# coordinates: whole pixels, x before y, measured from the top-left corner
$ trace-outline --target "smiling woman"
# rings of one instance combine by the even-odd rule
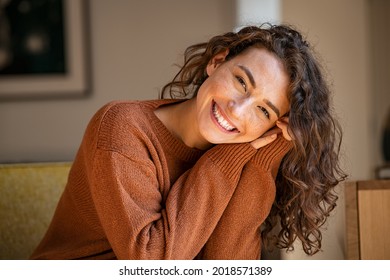
[[[263,245],[291,249],[296,238],[301,239],[306,254],[314,254],[321,249],[321,227],[335,206],[336,198],[334,187],[345,177],[338,164],[338,150],[341,132],[331,112],[330,93],[311,49],[298,32],[287,26],[268,26],[246,27],[236,33],[231,32],[211,38],[209,42],[191,46],[186,50],[184,64],[175,78],[162,89],[162,96],[170,95],[171,99],[144,101],[111,102],[98,111],[90,122],[70,172],[68,182],[46,235],[31,258],[38,259],[259,259]],[[278,220],[281,226],[280,233],[271,234]]]
[[[198,127],[206,141],[213,144],[228,143],[242,143],[251,142],[258,138],[275,125],[280,116],[281,111],[283,116],[289,111],[289,103],[287,95],[289,78],[284,66],[276,56],[263,48],[250,47],[245,51],[225,62],[228,51],[220,53],[211,59],[206,69],[208,77],[198,91],[196,100]],[[222,118],[225,122],[229,123],[235,133],[226,135],[226,129],[223,129],[221,134],[214,126],[209,124],[209,111],[213,106]],[[217,124],[221,124],[215,113],[210,120]]]

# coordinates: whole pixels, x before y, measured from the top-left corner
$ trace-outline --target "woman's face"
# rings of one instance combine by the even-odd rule
[[[249,142],[255,140],[275,125],[276,121],[288,112],[289,106],[287,95],[289,80],[287,73],[281,61],[275,55],[263,48],[251,47],[228,61],[224,61],[228,52],[216,55],[210,62],[207,68],[208,77],[199,89],[196,102],[197,118],[200,133],[206,141],[213,144]]]

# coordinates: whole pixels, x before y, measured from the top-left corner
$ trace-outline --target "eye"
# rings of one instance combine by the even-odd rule
[[[237,81],[240,83],[246,93],[247,90],[247,87],[245,81],[242,77],[238,76],[236,76]]]
[[[268,111],[264,107],[260,106],[258,106],[258,107],[267,118],[268,119],[270,119],[270,115]]]

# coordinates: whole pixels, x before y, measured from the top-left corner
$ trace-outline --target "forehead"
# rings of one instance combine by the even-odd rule
[[[265,48],[260,46],[253,46],[248,48],[233,58],[233,60],[240,61],[247,63],[248,65],[252,65],[257,68],[270,68],[276,70],[281,70],[285,71],[283,63],[279,57]]]
[[[232,65],[236,67],[244,66],[250,70],[253,75],[255,80],[259,80],[259,82],[266,79],[268,83],[272,81],[277,82],[276,84],[282,85],[284,86],[289,84],[289,77],[285,67],[281,59],[275,54],[269,51],[265,47],[251,47],[245,50],[241,53],[232,59]]]

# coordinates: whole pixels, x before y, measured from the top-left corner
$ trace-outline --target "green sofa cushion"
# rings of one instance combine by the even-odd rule
[[[66,162],[64,163],[43,163],[21,164],[0,164],[0,259],[27,259],[43,237],[54,213],[58,201],[66,183],[71,164]]]

